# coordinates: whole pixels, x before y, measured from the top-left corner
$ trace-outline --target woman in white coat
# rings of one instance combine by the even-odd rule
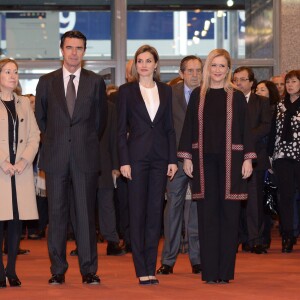
[[[0,189],[1,193],[0,198],[0,245],[2,245],[3,239],[4,224],[7,220],[8,254],[6,269],[4,266],[2,256],[2,247],[0,247],[0,288],[6,287],[6,277],[11,286],[20,286],[21,283],[16,273],[16,259],[20,241],[22,220],[37,219],[38,217],[35,194],[32,164],[38,149],[40,133],[28,98],[19,96],[15,93],[19,80],[18,75],[18,65],[13,59],[2,59],[0,62]]]

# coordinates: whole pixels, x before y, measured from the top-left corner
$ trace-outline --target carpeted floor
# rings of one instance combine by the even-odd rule
[[[120,257],[106,257],[106,243],[98,244],[99,262],[99,273],[102,283],[98,286],[89,286],[81,284],[77,258],[68,256],[69,269],[66,275],[66,283],[61,286],[49,286],[47,282],[50,276],[49,263],[46,240],[35,241],[25,240],[21,241],[21,248],[27,248],[31,250],[31,254],[18,257],[17,266],[17,272],[23,287],[0,289],[0,300],[35,300],[82,299],[86,300],[103,299],[121,300],[132,299],[170,299],[174,300],[179,299],[232,299],[258,300],[271,299],[300,299],[300,245],[295,246],[292,254],[281,254],[281,241],[276,229],[273,233],[273,240],[268,254],[258,255],[239,251],[237,255],[235,280],[226,285],[208,285],[201,281],[201,276],[192,274],[187,254],[180,254],[174,269],[174,274],[157,276],[161,283],[157,286],[139,286],[135,277],[131,254]],[[67,249],[69,253],[74,247],[74,242],[68,242]],[[162,240],[159,249],[159,260],[162,246]]]

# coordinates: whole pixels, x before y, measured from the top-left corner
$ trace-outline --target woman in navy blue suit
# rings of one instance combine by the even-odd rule
[[[137,277],[141,285],[158,284],[155,274],[158,245],[159,241],[163,208],[163,197],[165,190],[168,175],[171,181],[177,170],[176,144],[172,116],[172,92],[169,86],[159,81],[159,57],[156,49],[148,45],[143,45],[136,51],[132,71],[136,81],[122,85],[119,90],[118,107],[118,145],[121,170],[122,175],[128,179],[128,188],[130,219],[130,230],[133,259]]]

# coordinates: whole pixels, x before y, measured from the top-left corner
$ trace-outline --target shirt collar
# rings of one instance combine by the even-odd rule
[[[184,82],[184,92],[185,94],[189,93],[189,95],[192,91],[192,89],[190,89]]]
[[[245,95],[247,102],[249,101],[251,93],[251,91],[246,95]]]
[[[75,73],[70,73],[65,67],[64,65],[63,67],[63,78],[67,78],[68,77],[72,74],[76,76],[74,80],[78,80],[79,81],[81,69],[81,67],[77,69]]]

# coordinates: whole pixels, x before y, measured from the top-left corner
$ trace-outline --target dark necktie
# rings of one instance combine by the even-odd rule
[[[76,93],[75,86],[73,81],[75,77],[76,76],[71,74],[70,77],[67,87],[66,96],[66,100],[68,109],[70,116],[71,117],[72,117],[75,105]]]

